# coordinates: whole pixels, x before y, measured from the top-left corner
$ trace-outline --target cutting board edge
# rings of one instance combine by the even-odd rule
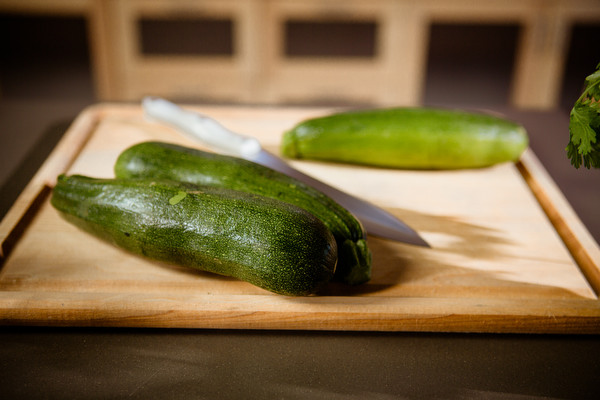
[[[0,268],[9,255],[11,250],[15,243],[26,228],[31,216],[37,209],[41,201],[45,199],[55,184],[57,176],[61,173],[65,172],[74,161],[94,132],[94,127],[100,120],[109,107],[103,104],[88,106],[78,115],[47,158],[33,176],[0,222]]]
[[[435,298],[402,298],[386,299],[367,297],[353,297],[351,306],[339,308],[336,297],[291,298],[268,295],[239,295],[235,302],[228,296],[211,295],[173,296],[158,303],[153,295],[136,293],[128,297],[128,306],[124,308],[121,299],[128,294],[80,293],[69,294],[50,292],[41,298],[38,293],[19,292],[10,294],[0,292],[0,325],[23,325],[69,327],[179,328],[188,329],[256,329],[334,331],[369,331],[506,333],[567,334],[600,334],[600,302],[588,299],[544,300],[529,301],[525,309],[519,299]],[[103,298],[102,307],[98,306],[98,298]]]
[[[521,157],[516,166],[554,228],[569,251],[596,295],[600,298],[600,247],[574,210],[535,154],[529,147]]]

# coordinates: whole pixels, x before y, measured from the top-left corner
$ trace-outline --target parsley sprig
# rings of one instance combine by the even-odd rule
[[[575,103],[571,111],[569,124],[570,140],[566,148],[567,154],[575,168],[579,168],[582,164],[587,168],[600,168],[600,134],[600,63],[596,66],[596,71],[590,75],[585,80],[585,88],[581,95]]]

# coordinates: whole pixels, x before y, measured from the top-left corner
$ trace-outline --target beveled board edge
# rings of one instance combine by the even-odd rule
[[[588,299],[528,300],[525,308],[522,299],[434,298],[401,297],[395,298],[321,296],[297,298],[278,296],[230,295],[163,295],[158,303],[155,295],[142,293],[66,293],[46,292],[42,298],[37,292],[0,292],[1,317],[0,325],[54,326],[65,327],[121,327],[158,328],[284,330],[421,332],[576,334],[600,334],[600,302]],[[123,296],[127,296],[127,306],[123,307]],[[340,302],[346,303],[347,307],[339,308]]]
[[[599,246],[573,209],[564,195],[560,190],[531,149],[526,149],[516,166],[535,196],[547,216],[564,243],[597,296],[600,296],[600,250]]]
[[[31,214],[36,212],[37,208],[56,183],[56,177],[69,168],[93,133],[94,127],[102,117],[104,108],[101,104],[86,108],[79,114],[47,158],[17,198],[0,223],[0,268],[30,220]]]

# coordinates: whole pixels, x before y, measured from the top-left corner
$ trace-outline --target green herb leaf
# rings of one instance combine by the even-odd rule
[[[570,138],[569,142],[566,148],[567,154],[572,164],[575,168],[579,168],[582,164],[587,168],[600,168],[600,144],[597,139],[600,135],[600,62],[596,71],[585,78],[586,86],[580,97],[575,103],[571,111],[569,124]]]
[[[172,205],[175,205],[184,199],[187,195],[187,193],[183,191],[178,191],[178,193],[174,196],[169,199],[169,203]]]

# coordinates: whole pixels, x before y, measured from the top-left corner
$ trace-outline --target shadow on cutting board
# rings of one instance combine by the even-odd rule
[[[564,283],[559,280],[554,284],[535,283],[535,270],[550,265],[559,265],[562,269],[565,260],[554,259],[551,254],[537,251],[509,238],[507,232],[463,221],[456,217],[428,215],[408,210],[397,210],[400,217],[419,232],[423,232],[432,247],[426,248],[409,245],[369,236],[368,240],[373,256],[373,269],[371,282],[353,287],[332,282],[322,294],[333,296],[363,295],[405,297],[540,297],[567,298],[582,297],[581,293],[559,286]],[[578,272],[575,265],[571,272]]]

